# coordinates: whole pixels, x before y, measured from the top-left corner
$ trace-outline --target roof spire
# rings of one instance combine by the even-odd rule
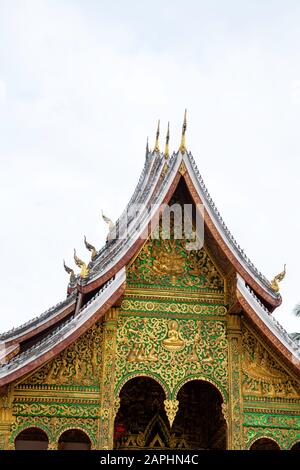
[[[169,140],[170,136],[169,127],[169,121],[168,123],[167,132],[166,137],[165,150],[164,154],[166,159],[170,158],[169,157]]]
[[[158,123],[156,135],[155,146],[153,152],[158,152],[160,151],[159,144],[160,127],[160,120],[158,120]]]
[[[187,115],[187,111],[185,108],[184,119],[184,120],[182,128],[181,142],[180,145],[179,150],[181,153],[185,153],[186,152],[185,135],[187,125],[187,121],[186,117]]]

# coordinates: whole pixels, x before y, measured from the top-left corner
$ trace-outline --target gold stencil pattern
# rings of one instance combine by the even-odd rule
[[[198,374],[209,377],[226,390],[228,381],[227,372],[227,352],[226,323],[221,321],[182,320],[178,321],[172,319],[128,317],[120,315],[118,323],[117,353],[116,362],[116,374],[117,388],[120,387],[124,378],[140,374],[145,374],[157,377],[167,386],[170,396],[174,391],[176,386],[189,377]]]
[[[97,323],[85,334],[73,344],[58,355],[58,357],[48,363],[25,381],[24,384],[29,384],[33,385],[40,384],[67,385],[81,385],[86,386],[95,385],[99,385],[99,374],[101,359],[102,323]]]
[[[154,300],[147,301],[125,298],[122,302],[121,306],[122,310],[126,311],[145,312],[158,312],[159,314],[163,313],[172,315],[175,314],[181,314],[198,315],[202,314],[207,315],[226,315],[227,311],[226,307],[221,305],[203,305],[196,303],[163,302],[159,302]]]
[[[183,239],[164,239],[160,238],[147,241],[141,251],[128,270],[127,277],[128,286],[141,286],[171,288],[206,290],[212,292],[222,292],[224,289],[224,283],[222,278],[204,248],[197,250],[189,250],[186,248],[187,242]]]
[[[299,385],[279,364],[264,347],[260,341],[245,327],[243,329],[243,358],[242,362],[243,376],[243,391],[244,395],[250,395],[262,397],[285,397],[287,398],[300,397]]]

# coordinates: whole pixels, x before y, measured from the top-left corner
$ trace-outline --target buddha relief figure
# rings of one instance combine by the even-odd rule
[[[185,341],[180,338],[180,334],[178,331],[178,323],[174,320],[169,321],[167,338],[165,338],[162,342],[163,346],[170,351],[178,351],[184,348],[185,346]]]
[[[153,272],[158,275],[183,275],[186,270],[186,262],[185,258],[182,253],[178,249],[175,238],[170,240],[161,240],[161,246],[154,245],[152,254],[154,258],[152,269]]]
[[[130,350],[128,355],[127,357],[127,361],[129,362],[133,362],[137,360],[137,356],[139,351],[139,348],[137,344],[134,344],[134,345],[133,349]]]

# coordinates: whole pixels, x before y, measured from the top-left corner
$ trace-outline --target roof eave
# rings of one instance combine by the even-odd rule
[[[300,370],[300,347],[293,341],[285,330],[253,293],[246,284],[244,279],[240,276],[238,276],[237,285],[237,299],[246,315],[246,316],[251,322],[263,335],[268,342],[274,347],[276,351],[289,367],[299,374]]]

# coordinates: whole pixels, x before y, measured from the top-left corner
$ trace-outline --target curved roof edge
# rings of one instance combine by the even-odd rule
[[[184,159],[183,159],[194,187],[197,191],[198,195],[206,210],[209,217],[218,233],[221,237],[226,246],[221,247],[226,254],[228,255],[226,248],[232,253],[238,263],[245,271],[249,276],[248,280],[251,285],[251,279],[255,282],[253,286],[254,289],[259,286],[262,290],[258,293],[264,297],[265,297],[265,300],[275,307],[279,306],[282,300],[280,294],[275,292],[272,288],[270,283],[266,277],[260,272],[246,255],[243,249],[238,244],[226,225],[221,216],[206,187],[197,167],[194,159],[191,154],[185,154]],[[236,267],[239,272],[239,266],[236,266]],[[184,177],[187,180],[185,173]],[[230,261],[233,261],[231,257]]]
[[[146,238],[152,218],[157,217],[161,205],[168,202],[176,188],[180,178],[184,178],[195,201],[204,204],[208,226],[221,249],[238,272],[262,299],[274,310],[281,302],[281,296],[272,289],[270,283],[255,267],[235,240],[228,229],[208,192],[191,153],[174,152],[170,159],[165,159],[164,154],[157,152],[148,152],[138,183],[130,200],[123,213],[136,202],[141,206],[139,213],[129,221],[127,238],[109,241],[98,253],[95,261],[90,263],[90,277],[86,279],[77,278],[77,284],[69,285],[70,295],[64,300],[37,317],[20,326],[0,335],[0,341],[4,347],[27,340],[63,319],[75,310],[78,291],[84,293],[99,288],[122,269],[143,244]],[[150,205],[155,205],[156,209],[149,210]],[[180,169],[183,161],[185,170]],[[119,218],[117,224],[121,223]]]
[[[247,277],[247,281],[264,300],[274,308],[280,305],[282,300],[280,294],[273,290],[269,281],[253,264],[231,234],[210,196],[191,153],[176,153],[169,160],[165,160],[162,154],[155,153],[151,167],[155,166],[157,174],[152,174],[152,178],[147,188],[146,195],[142,200],[136,197],[137,201],[142,202],[142,207],[135,220],[131,220],[128,229],[128,236],[124,239],[118,239],[102,248],[95,262],[91,264],[90,276],[86,279],[78,281],[77,287],[79,291],[88,292],[100,286],[115,270],[115,266],[119,269],[124,266],[128,257],[126,253],[135,246],[139,245],[138,241],[144,233],[155,212],[148,209],[150,204],[162,205],[170,196],[169,192],[177,175],[183,176],[189,188],[196,203],[202,203],[205,207],[208,220],[213,231],[213,235],[224,253],[240,274]],[[183,161],[186,171],[180,173],[180,166]],[[148,155],[147,159],[153,158]],[[173,190],[177,187],[173,185]]]
[[[1,334],[0,335],[0,341],[5,343],[20,342],[28,339],[38,333],[39,333],[58,321],[63,318],[71,312],[75,306],[76,300],[76,291],[69,295],[66,299],[58,303],[44,312],[40,315],[34,318],[19,326]]]
[[[101,317],[106,313],[108,309],[114,305],[124,292],[126,275],[125,269],[122,269],[116,276],[103,286],[101,290],[77,313],[53,331],[45,338],[27,350],[14,357],[10,362],[0,365],[0,386],[5,385],[27,374],[52,359],[82,335]]]
[[[243,308],[248,316],[269,341],[284,360],[291,368],[299,373],[300,371],[300,346],[294,341],[283,327],[266,308],[255,295],[251,288],[247,285],[242,277],[238,275],[237,278],[237,298],[240,304]]]

